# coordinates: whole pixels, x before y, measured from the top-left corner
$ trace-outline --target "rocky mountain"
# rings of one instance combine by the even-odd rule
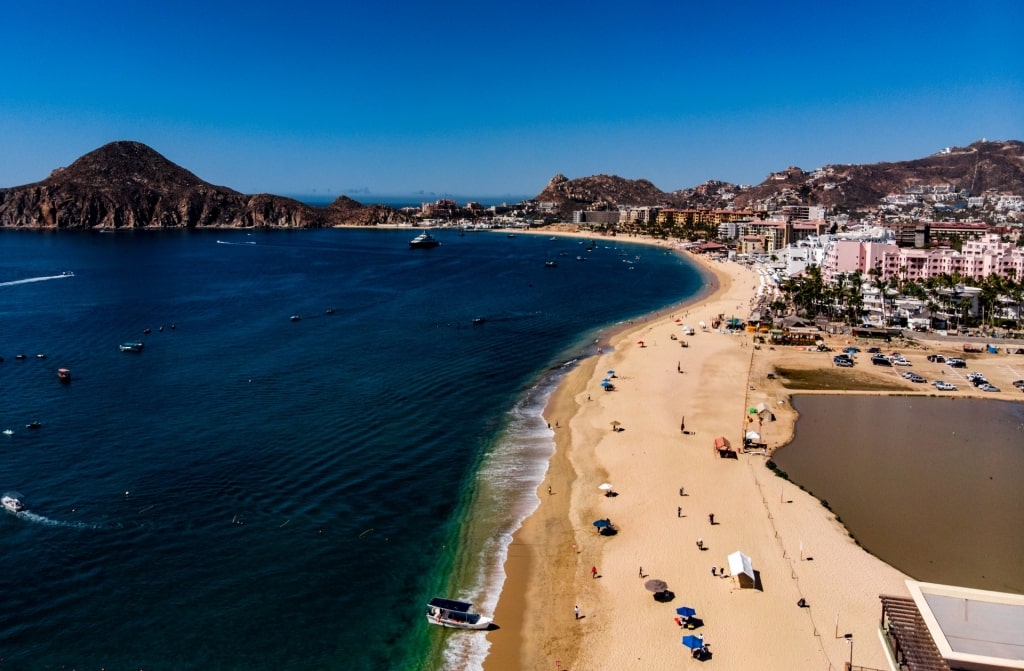
[[[382,206],[367,207],[343,197],[326,208],[311,207],[295,200],[269,194],[246,195],[225,187],[209,184],[147,146],[136,142],[121,141],[108,144],[83,156],[66,168],[58,168],[40,182],[0,190],[0,227],[71,229],[105,228],[110,229],[155,228],[230,227],[305,228],[347,225],[375,225],[403,221],[406,215]]]
[[[735,195],[736,207],[748,207],[780,200],[791,201],[785,204],[820,205],[854,210],[876,207],[881,199],[891,194],[902,194],[915,187],[948,187],[954,192],[978,195],[991,191],[1003,193],[1024,194],[1024,143],[1017,141],[994,142],[980,141],[965,147],[951,147],[925,158],[898,162],[852,165],[828,165],[811,172],[792,167],[772,175],[759,185]]]
[[[852,210],[874,208],[887,195],[905,192],[915,186],[946,187],[976,195],[991,191],[1024,195],[1024,143],[1017,141],[992,142],[982,141],[963,148],[952,147],[928,157],[900,162],[857,165],[829,165],[811,171],[790,167],[771,174],[760,185],[743,187],[725,182],[711,180],[699,186],[670,192],[663,192],[646,179],[630,180],[614,176],[601,175],[570,180],[559,173],[534,200],[554,203],[563,216],[569,216],[573,210],[596,210],[645,205],[684,208],[722,208],[731,206],[737,209],[768,210],[784,205],[815,205]]]

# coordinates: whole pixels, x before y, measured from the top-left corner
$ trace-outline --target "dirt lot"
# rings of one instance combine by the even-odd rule
[[[751,427],[761,432],[770,451],[791,440],[791,428],[796,418],[790,401],[791,395],[805,393],[828,394],[832,393],[952,396],[987,398],[1024,402],[1024,394],[1012,385],[1012,381],[1024,379],[1024,355],[1006,354],[964,353],[962,343],[900,339],[888,343],[823,334],[825,343],[832,351],[818,351],[814,348],[760,344],[753,353],[747,402],[751,408],[763,402],[781,422],[762,421]],[[867,349],[878,346],[884,354],[900,353],[910,362],[910,366],[875,366]],[[833,356],[849,345],[862,350],[853,356],[856,366],[842,369],[833,363]],[[966,376],[970,372],[981,372],[1001,392],[985,392],[973,386]],[[966,368],[955,369],[943,363],[933,363],[926,359],[931,354],[962,358],[967,364]],[[912,371],[925,378],[926,383],[914,383],[900,376],[904,371]],[[932,384],[937,379],[956,385],[957,391],[939,391]]]

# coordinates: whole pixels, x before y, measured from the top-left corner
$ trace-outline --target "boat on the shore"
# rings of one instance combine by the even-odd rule
[[[414,249],[419,248],[423,249],[436,247],[441,244],[428,232],[423,232],[409,242],[409,246]]]
[[[142,351],[144,346],[144,343],[140,341],[134,341],[132,342],[126,342],[119,345],[120,351],[125,352],[131,352],[138,353]]]
[[[441,598],[432,598],[426,609],[426,618],[429,623],[445,627],[475,630],[487,629],[493,622],[492,618],[475,613],[469,612],[472,607],[471,603]]]
[[[9,492],[0,497],[0,505],[10,512],[17,513],[25,510],[26,508],[20,499],[21,495],[15,492]]]

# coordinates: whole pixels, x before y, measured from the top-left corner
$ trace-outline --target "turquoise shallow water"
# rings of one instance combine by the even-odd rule
[[[596,330],[695,294],[703,281],[691,264],[659,249],[601,240],[590,253],[575,240],[522,235],[440,232],[441,248],[409,251],[411,231],[300,231],[296,232],[46,233],[4,232],[0,240],[0,424],[15,434],[0,437],[0,489],[21,491],[31,513],[0,515],[0,550],[9,569],[0,583],[6,602],[0,613],[0,653],[9,669],[409,669],[478,664],[481,639],[461,639],[423,624],[422,603],[440,591],[480,595],[484,608],[496,597],[503,538],[530,509],[528,485],[543,472],[551,440],[538,412],[568,362],[589,354]],[[142,354],[121,353],[119,342],[144,339]],[[70,367],[74,380],[66,386],[57,381],[56,368]]]

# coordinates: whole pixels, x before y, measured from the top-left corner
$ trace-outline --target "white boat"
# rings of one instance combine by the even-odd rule
[[[7,510],[13,513],[17,513],[25,510],[26,509],[24,505],[21,501],[18,494],[14,492],[10,492],[0,497],[0,504]]]
[[[428,232],[424,232],[419,235],[410,241],[409,244],[410,248],[431,248],[439,246],[441,244]]]
[[[492,623],[494,619],[475,613],[470,613],[471,603],[441,598],[432,598],[426,609],[426,616],[428,623],[445,627],[475,630],[487,629]]]

